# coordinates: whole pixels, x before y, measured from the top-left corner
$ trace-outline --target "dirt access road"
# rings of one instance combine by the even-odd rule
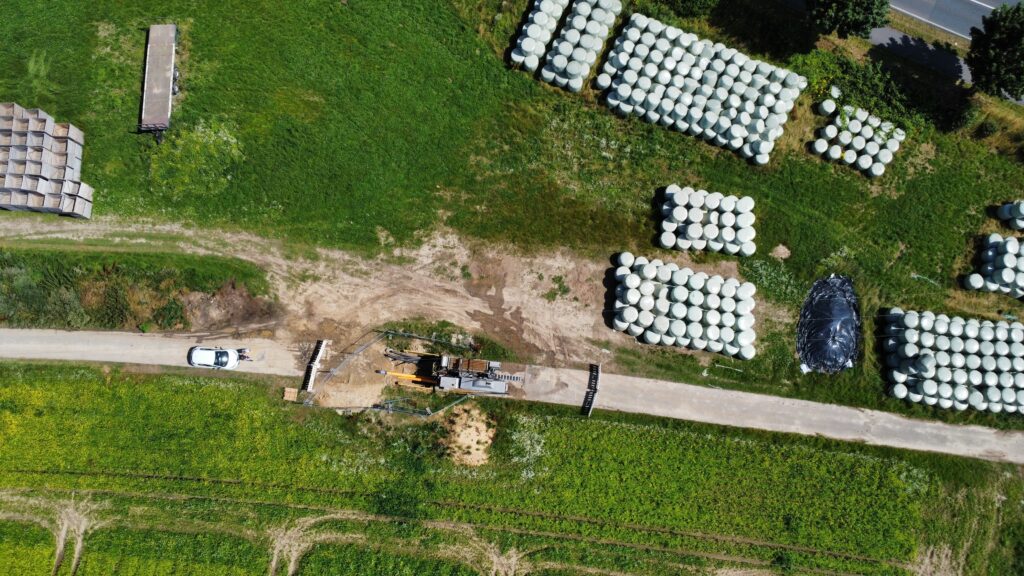
[[[455,235],[439,233],[417,248],[395,250],[392,256],[368,259],[337,250],[317,249],[314,259],[298,258],[273,241],[251,235],[191,230],[180,225],[101,218],[88,222],[54,219],[44,215],[4,215],[0,241],[90,240],[113,248],[167,250],[234,256],[258,264],[266,273],[285,311],[271,339],[238,341],[228,338],[126,334],[57,333],[49,331],[0,332],[0,357],[128,362],[182,366],[187,347],[199,342],[252,349],[259,361],[243,366],[250,371],[286,375],[296,375],[304,365],[303,346],[320,337],[346,344],[385,322],[416,317],[445,320],[489,334],[546,365],[566,365],[608,361],[597,341],[628,342],[625,337],[606,328],[600,313],[604,307],[606,262],[583,260],[566,252],[557,251],[526,257],[485,248],[470,249]],[[605,374],[596,407],[711,423],[811,435],[1024,464],[1024,434],[908,419],[885,413],[631,377]],[[587,378],[582,371],[531,367],[528,382],[516,395],[529,400],[580,405]],[[570,293],[548,301],[542,294],[552,289],[554,277],[560,277]],[[736,275],[734,263],[722,263],[705,271]],[[785,313],[759,305],[759,320]],[[329,406],[347,395],[326,393],[319,397]],[[339,389],[351,385],[342,378],[336,378]],[[112,338],[111,344],[99,346],[100,338]],[[356,403],[367,406],[371,393]]]
[[[454,234],[441,232],[427,239],[420,247],[394,250],[391,255],[368,259],[342,250],[315,249],[299,257],[276,241],[252,235],[211,230],[195,231],[176,224],[127,221],[102,216],[87,222],[58,219],[42,215],[0,215],[0,242],[48,242],[71,239],[71,250],[86,240],[110,249],[179,251],[188,253],[228,255],[254,263],[267,272],[271,287],[284,310],[280,322],[273,328],[275,340],[286,342],[307,342],[329,338],[337,344],[355,341],[360,335],[387,322],[420,317],[429,320],[446,320],[469,330],[485,333],[519,352],[555,365],[597,361],[602,350],[592,342],[614,338],[617,334],[605,327],[602,316],[606,289],[602,283],[608,262],[584,260],[563,250],[524,257],[481,246],[471,247]],[[554,279],[559,278],[569,292],[550,301],[542,296],[555,288]]]
[[[713,424],[823,437],[912,450],[933,452],[1019,464],[1024,464],[1024,433],[999,431],[977,426],[961,426],[911,419],[882,412],[642,378],[603,373],[595,406],[602,409],[653,415]],[[253,348],[257,362],[243,364],[241,369],[252,372],[293,376],[300,374],[295,364],[296,351],[281,343],[269,340],[198,340],[192,335],[162,335],[95,332],[64,332],[49,330],[0,330],[0,358],[22,358],[137,363],[182,366],[187,348],[200,341],[205,344]],[[531,366],[527,368],[525,383],[512,386],[512,396],[517,399],[580,406],[587,387],[588,373],[584,371]]]

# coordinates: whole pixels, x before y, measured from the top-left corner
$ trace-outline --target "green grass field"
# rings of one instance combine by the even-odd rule
[[[0,520],[15,514],[46,518],[67,507],[81,510],[94,528],[86,533],[83,573],[174,574],[193,563],[209,574],[263,573],[281,527],[297,527],[310,517],[318,520],[294,533],[319,546],[309,555],[308,573],[330,573],[325,567],[375,547],[408,559],[385,557],[380,572],[422,569],[421,562],[451,561],[450,546],[490,545],[502,553],[530,551],[533,563],[615,569],[642,567],[641,573],[672,573],[671,565],[782,565],[863,574],[899,574],[928,552],[948,548],[965,559],[964,574],[999,574],[1014,562],[1013,548],[1024,514],[1017,472],[1000,465],[776,435],[745,433],[672,421],[602,414],[584,423],[567,409],[492,401],[480,405],[496,419],[498,432],[489,463],[476,469],[456,465],[444,455],[437,422],[399,422],[365,416],[349,417],[283,404],[270,390],[246,381],[170,376],[149,376],[9,363],[0,367]],[[48,558],[39,529],[3,523],[3,556],[22,550],[33,566]],[[462,565],[480,569],[462,557],[446,571],[462,575]]]
[[[880,92],[847,90],[911,126],[911,139],[885,177],[876,182],[809,156],[802,147],[821,120],[810,115],[805,96],[769,166],[760,169],[697,140],[610,114],[591,91],[576,97],[550,89],[501,60],[529,0],[370,0],[282,2],[53,2],[12,0],[0,20],[0,99],[44,109],[86,131],[84,180],[96,188],[96,214],[183,222],[280,238],[291,244],[340,247],[368,254],[415,243],[442,223],[471,239],[529,250],[568,246],[582,256],[602,258],[624,249],[671,259],[651,244],[653,191],[671,181],[757,199],[759,255],[739,263],[762,297],[758,360],[741,365],[720,359],[705,367],[694,358],[633,346],[616,350],[616,365],[630,372],[1002,427],[1024,427],[1019,418],[925,410],[886,399],[870,337],[862,364],[837,378],[799,375],[793,353],[793,319],[810,282],[833,271],[853,276],[871,334],[878,309],[891,305],[994,318],[1005,312],[1023,317],[1024,306],[1003,297],[969,295],[956,288],[956,277],[967,270],[975,236],[994,227],[985,209],[1016,194],[1011,184],[1024,182],[1024,166],[972,138],[977,120],[958,113],[959,100],[931,96],[918,71],[888,61],[894,80]],[[663,575],[721,567],[900,575],[927,559],[952,558],[954,573],[997,576],[1024,572],[1024,490],[1017,470],[987,463],[602,413],[585,424],[564,409],[488,402],[499,429],[490,464],[478,469],[457,468],[441,452],[438,425],[343,417],[280,404],[269,392],[242,381],[105,373],[95,370],[0,363],[0,511],[55,518],[69,503],[88,501],[101,525],[88,534],[79,574],[266,574],[276,535],[310,517],[325,519],[298,535],[306,549],[300,573],[486,573],[495,563],[486,551],[527,551],[537,574],[575,574],[579,568]],[[806,73],[817,90],[833,81],[856,86],[857,71],[839,69],[766,3],[726,0],[708,21],[678,20],[684,27]],[[165,143],[135,133],[146,25],[167,20],[180,25],[183,94]],[[54,562],[51,532],[29,523],[0,522],[0,574],[47,573]],[[72,258],[89,279],[111,274],[123,281],[164,282],[166,271],[152,257],[132,256],[130,265],[83,253]],[[220,261],[175,259],[174,286],[216,284],[226,270]],[[66,266],[33,268],[7,250],[0,257],[36,287],[68,273]],[[635,0],[628,7],[676,21],[664,2]],[[53,325],[66,314],[45,319],[43,302],[32,319],[7,323]],[[766,255],[778,244],[792,252],[784,262]],[[238,269],[259,292],[258,273]],[[118,325],[90,315],[84,325]],[[452,546],[478,555],[453,558]]]
[[[672,181],[757,198],[759,255],[741,262],[741,271],[776,308],[778,321],[761,329],[761,359],[744,367],[746,376],[719,378],[717,384],[886,409],[901,409],[885,398],[870,339],[861,367],[839,378],[799,377],[793,357],[793,324],[797,305],[814,279],[832,272],[852,275],[860,293],[869,334],[878,309],[891,305],[994,318],[1003,312],[1024,318],[1024,307],[1007,297],[969,295],[956,287],[957,276],[968,270],[975,235],[994,226],[985,214],[987,207],[1014,196],[1007,183],[1024,181],[1024,167],[972,138],[974,124],[961,93],[875,51],[867,56],[883,63],[894,81],[877,83],[856,68],[837,66],[789,16],[769,3],[724,0],[708,20],[678,20],[666,2],[639,0],[627,5],[808,74],[815,92],[836,81],[858,100],[912,127],[910,141],[886,175],[876,182],[808,155],[803,148],[819,118],[811,117],[805,96],[769,166],[756,169],[735,156],[689,137],[609,114],[591,90],[578,97],[557,91],[505,65],[502,58],[529,1],[462,0],[449,4],[433,0],[324,2],[197,5],[172,1],[155,10],[137,2],[101,2],[84,6],[16,0],[0,25],[0,36],[13,39],[0,47],[0,64],[13,73],[0,84],[0,99],[41,106],[87,131],[85,178],[97,188],[97,213],[193,222],[201,226],[244,229],[296,243],[337,246],[368,252],[415,242],[441,222],[470,237],[532,250],[564,245],[600,259],[623,249],[671,258],[673,254],[652,248],[654,190]],[[145,24],[167,20],[181,24],[183,92],[165,145],[132,132],[137,120]],[[686,359],[655,356],[630,365],[659,364],[658,374],[695,379]],[[941,415],[961,420],[1017,427],[1019,418]],[[782,263],[766,254],[776,245],[787,245],[792,255]]]
[[[465,148],[484,120],[501,111],[505,99],[539,92],[528,79],[508,74],[449,8],[431,1],[317,1],[298,4],[231,2],[201,6],[185,1],[166,2],[156,9],[142,2],[82,5],[19,1],[8,7],[0,33],[11,39],[0,52],[0,64],[12,72],[0,88],[0,98],[45,108],[59,119],[73,121],[87,133],[85,180],[97,188],[97,213],[149,216],[210,226],[245,229],[302,242],[373,250],[381,233],[406,244],[435,223],[449,182],[471,170]],[[133,134],[138,121],[140,74],[148,24],[173,20],[180,25],[183,95],[173,114],[174,127],[161,147],[149,136]],[[31,57],[46,64],[28,69]]]

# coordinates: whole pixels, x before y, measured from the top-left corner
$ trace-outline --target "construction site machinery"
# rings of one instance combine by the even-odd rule
[[[508,384],[512,382],[522,382],[522,377],[501,372],[501,362],[478,359],[459,358],[446,355],[422,355],[386,349],[385,356],[399,364],[410,364],[415,368],[412,374],[402,372],[382,371],[377,372],[404,381],[433,387],[442,391],[469,394],[494,395],[507,395],[509,391]]]

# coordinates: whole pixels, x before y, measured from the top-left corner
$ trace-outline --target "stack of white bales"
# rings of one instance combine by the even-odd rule
[[[539,66],[541,58],[545,55],[548,46],[570,0],[535,0],[530,13],[522,28],[515,47],[510,54],[513,62],[532,72],[536,71]]]
[[[889,313],[882,345],[885,353],[889,379],[893,384],[891,392],[896,398],[962,411],[971,408],[993,412],[1024,412],[1024,324],[1018,323],[981,321],[925,312],[905,311],[894,307]]]
[[[839,108],[835,101],[826,98],[818,107],[819,114],[833,118],[832,122],[821,130],[818,138],[811,145],[814,152],[829,160],[855,166],[870,177],[878,177],[885,173],[885,168],[892,160],[906,136],[903,130],[895,127],[891,122],[885,122],[861,108],[855,108],[849,105]]]
[[[753,210],[755,203],[752,197],[726,196],[718,192],[709,193],[704,190],[695,190],[690,187],[681,188],[675,184],[666,187],[666,201],[662,207],[663,220],[660,243],[663,248],[676,248],[680,250],[706,250],[751,256],[756,252]]]
[[[1020,230],[1024,229],[1024,201],[1016,201],[1009,203],[1003,204],[998,210],[997,214],[999,219],[1005,222],[1011,228],[1015,230]]]
[[[607,90],[607,106],[620,113],[639,116],[650,122],[673,128],[735,151],[758,164],[765,164],[801,91],[807,84],[805,77],[762,61],[754,60],[739,52],[639,14],[634,13],[613,46],[609,59],[594,83],[598,89]]]
[[[603,49],[604,43],[609,34],[622,7],[621,0],[575,0],[572,6],[572,10],[559,35],[547,55],[547,63],[541,71],[541,77],[544,81],[574,92],[579,92]]]
[[[965,280],[965,289],[1004,293],[1014,298],[1021,298],[1024,294],[1024,249],[1019,238],[1009,237],[1005,238],[998,234],[993,233],[986,238],[980,257],[982,264],[978,271],[967,276]]]
[[[754,306],[755,287],[751,283],[681,268],[674,264],[634,256],[627,251],[618,256],[619,266],[614,274],[619,284],[616,291],[616,315],[613,321],[614,328],[637,338],[646,343],[712,351],[746,360],[755,357]]]

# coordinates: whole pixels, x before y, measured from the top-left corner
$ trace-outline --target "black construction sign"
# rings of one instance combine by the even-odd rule
[[[591,364],[589,368],[589,376],[587,389],[581,409],[581,415],[589,417],[592,413],[597,392],[599,388],[599,382],[601,369],[599,364]]]

